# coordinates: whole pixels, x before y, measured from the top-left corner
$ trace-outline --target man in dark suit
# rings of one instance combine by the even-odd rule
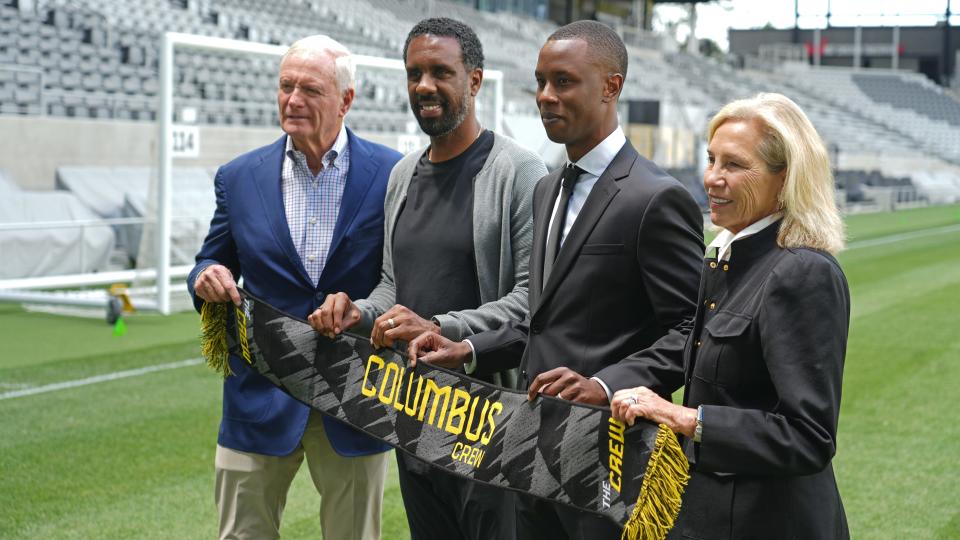
[[[611,29],[594,21],[578,21],[556,30],[541,49],[536,70],[538,107],[549,138],[566,146],[569,165],[541,179],[534,192],[534,237],[530,263],[529,318],[455,343],[435,334],[425,334],[410,344],[410,358],[453,367],[469,361],[467,371],[480,374],[520,363],[531,401],[541,394],[597,405],[607,405],[612,393],[640,381],[654,389],[675,388],[682,379],[682,347],[693,320],[703,251],[701,214],[689,193],[678,182],[636,152],[618,127],[617,104],[627,69],[627,55],[623,43]],[[619,528],[604,518],[522,496],[518,503],[518,538],[619,538]]]
[[[304,318],[322,303],[329,291],[346,291],[353,296],[365,297],[379,281],[383,236],[383,204],[388,175],[401,154],[357,137],[342,122],[354,99],[354,68],[347,49],[327,36],[311,36],[293,44],[280,63],[278,98],[281,126],[286,134],[274,143],[241,156],[219,169],[215,181],[217,208],[187,284],[199,311],[204,302],[240,302],[236,283],[242,276],[245,289],[283,311]],[[321,528],[325,539],[363,539],[380,537],[380,512],[388,446],[321,415],[293,399],[235,357],[228,358],[232,374],[224,378],[223,413],[216,454],[216,499],[220,517],[220,538],[278,538],[281,516],[289,487],[305,456],[315,485],[321,496]]]

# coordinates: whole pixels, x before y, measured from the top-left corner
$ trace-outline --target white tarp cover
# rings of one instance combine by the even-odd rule
[[[128,199],[140,208],[148,208],[148,202],[155,199],[154,193],[150,193],[152,176],[156,174],[155,167],[137,166],[62,166],[57,168],[56,188],[74,193],[82,202],[99,215],[106,218],[120,217],[125,216],[124,207]],[[208,169],[201,167],[174,167],[171,173],[173,188],[173,216],[182,216],[181,203],[200,197],[209,202],[204,208],[211,212],[203,218],[210,220],[215,203],[212,176]],[[197,205],[189,204],[190,208],[185,210],[194,211]]]
[[[57,171],[57,189],[69,190],[99,215],[108,218],[124,217],[154,219],[156,196],[152,193],[156,172],[156,168],[143,166],[60,166]],[[172,191],[171,264],[190,264],[202,242],[215,208],[215,199],[211,170],[200,167],[175,167],[172,171]],[[130,260],[136,260],[138,267],[151,266],[153,261],[154,227],[138,225],[115,226],[118,248],[126,253]]]
[[[12,230],[0,230],[0,279],[34,277],[94,272],[106,268],[115,241],[113,229],[105,225],[94,225],[83,228],[67,228]],[[0,223],[27,223],[53,221],[91,220],[99,218],[74,196],[68,193],[23,191],[0,176]]]

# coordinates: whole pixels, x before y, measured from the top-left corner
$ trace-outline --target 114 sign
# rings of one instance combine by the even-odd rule
[[[196,126],[173,125],[171,132],[171,155],[175,158],[195,158],[199,157],[200,140],[199,133],[199,128]]]

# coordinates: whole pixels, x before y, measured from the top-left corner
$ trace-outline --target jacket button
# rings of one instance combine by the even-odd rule
[[[702,344],[701,340],[696,340],[695,342],[695,346],[698,347],[700,347]]]
[[[533,334],[538,334],[542,332],[542,326],[539,324],[532,324],[530,329]]]
[[[717,264],[715,261],[711,261],[709,264],[710,268],[713,269],[717,268]]]
[[[729,269],[729,265],[724,263],[723,268],[724,271],[728,271]]]
[[[708,307],[710,310],[714,310],[716,307],[716,303],[714,302],[710,302],[708,306]]]

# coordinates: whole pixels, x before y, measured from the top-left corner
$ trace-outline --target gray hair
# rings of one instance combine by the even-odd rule
[[[295,56],[310,56],[326,54],[332,57],[335,63],[336,78],[338,90],[342,93],[349,89],[355,89],[355,79],[356,65],[349,50],[342,44],[326,35],[318,34],[302,38],[292,44],[281,59],[281,66],[288,57]]]

